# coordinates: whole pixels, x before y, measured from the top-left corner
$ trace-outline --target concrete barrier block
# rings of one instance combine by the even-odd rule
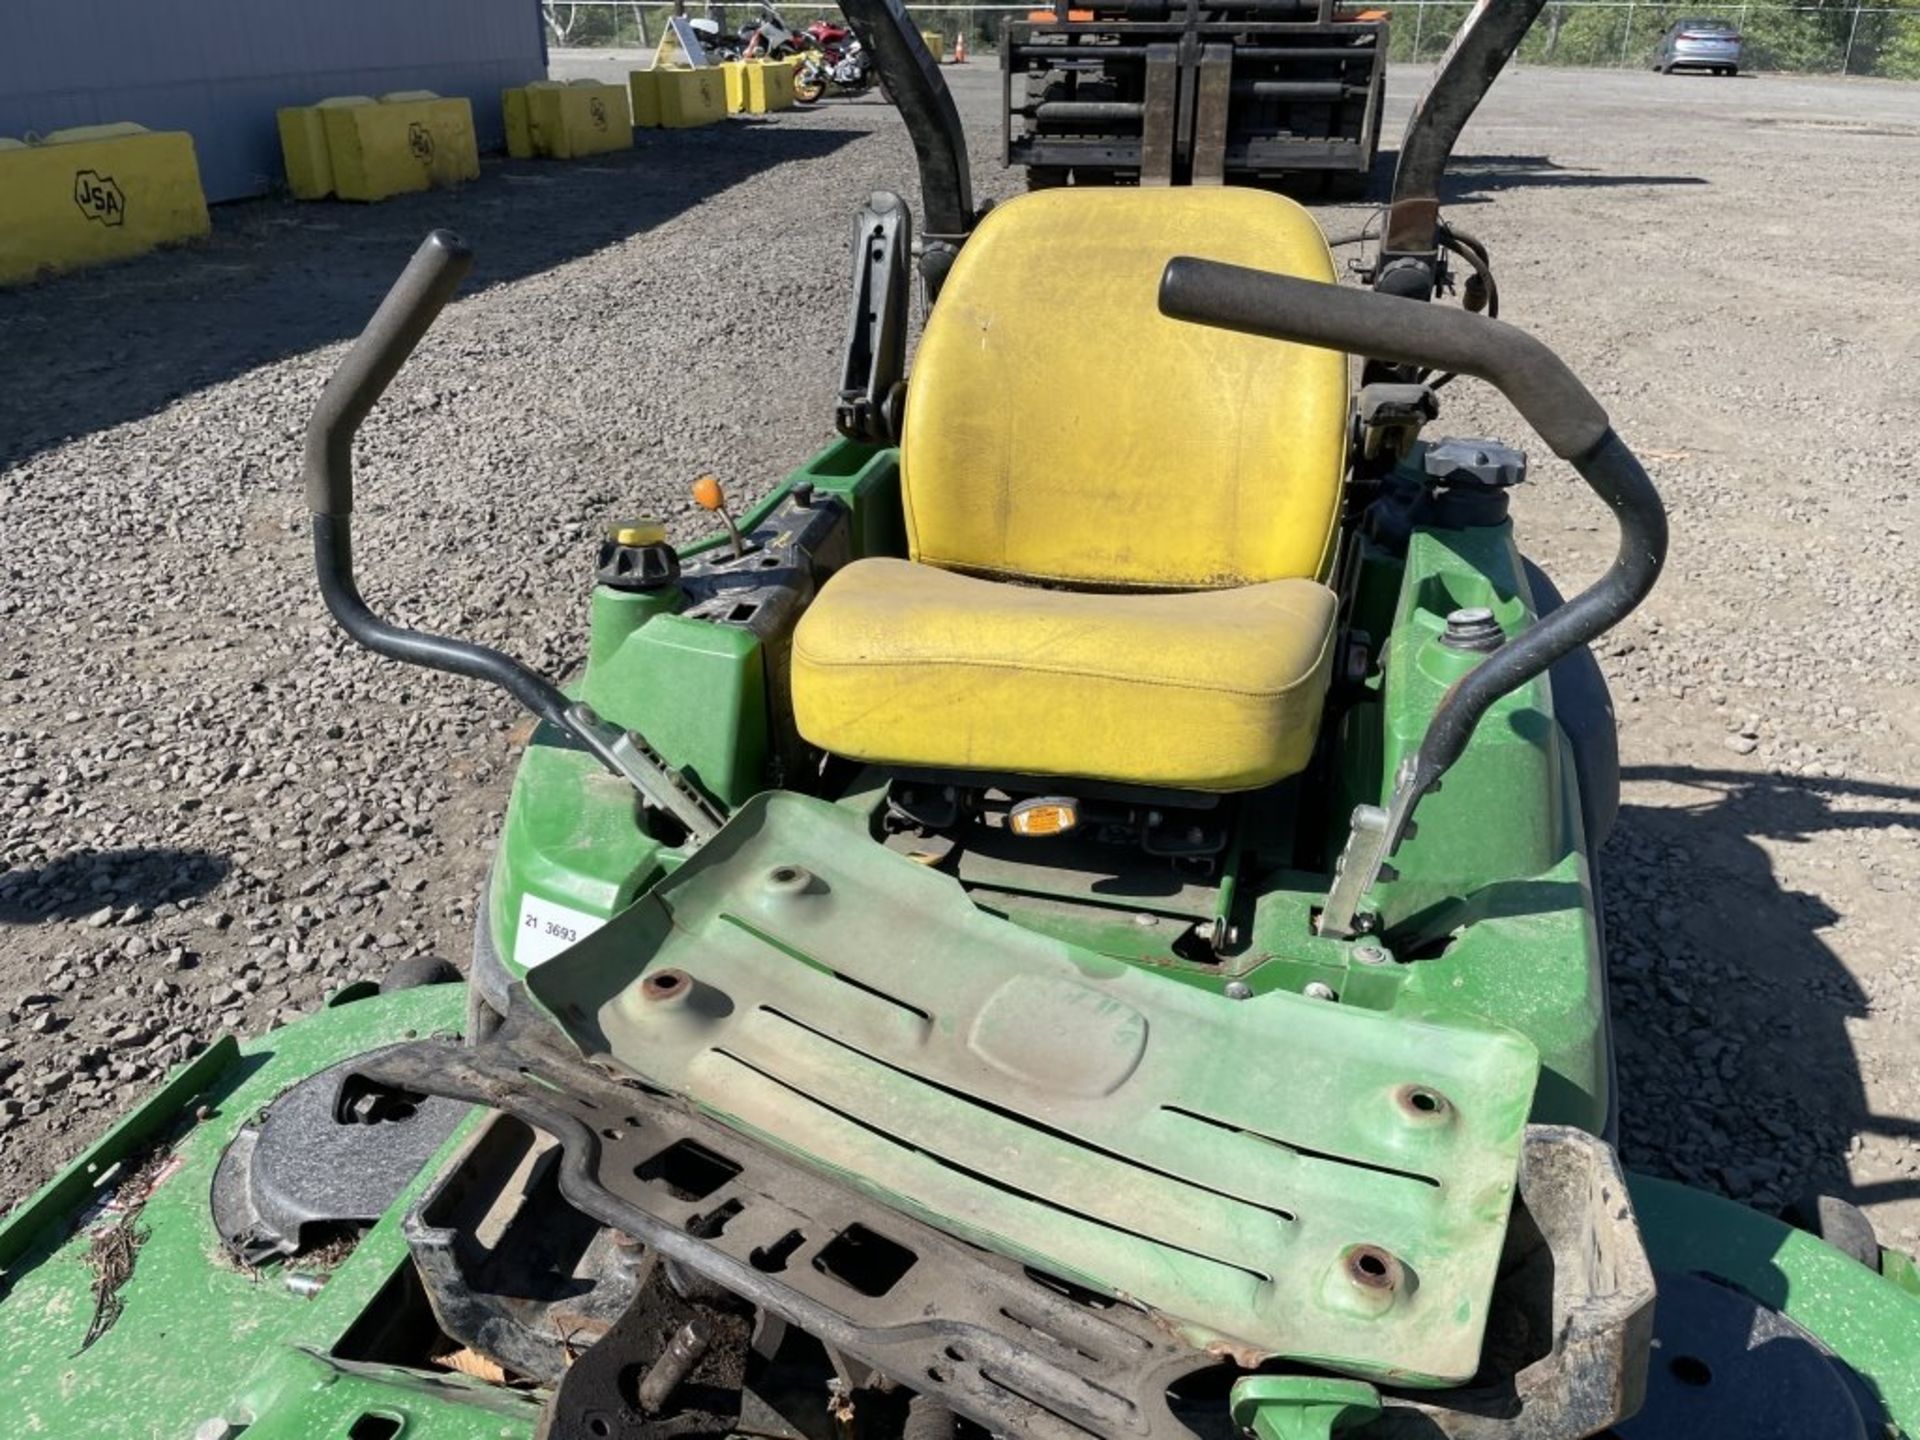
[[[4,143],[0,152],[0,283],[16,283],[43,274],[142,254],[159,246],[209,235],[210,223],[191,136],[184,132],[152,132],[124,123],[56,131],[37,144]]]
[[[748,62],[738,61],[727,61],[718,66],[723,74],[726,92],[728,114],[742,114],[747,108],[747,95],[746,72]]]
[[[284,164],[291,193],[298,199],[322,199],[334,194],[334,179],[328,151],[323,112],[328,109],[375,104],[371,96],[328,97],[312,105],[281,108],[276,114]]]
[[[657,69],[630,72],[630,88],[635,125],[683,128],[722,121],[727,113],[726,77],[721,66],[711,66],[689,69]]]
[[[577,159],[581,156],[602,156],[613,150],[634,149],[634,120],[628,111],[625,85],[576,80],[554,92],[534,95],[534,149],[561,159]]]
[[[514,97],[519,94],[526,113],[526,153],[557,158],[573,158],[631,148],[633,135],[627,88],[586,80],[567,83],[537,82],[519,92],[507,91],[510,153],[521,154],[512,148]]]
[[[747,93],[747,109],[754,113],[766,113],[790,108],[795,104],[793,64],[784,60],[757,62],[746,77]]]
[[[426,92],[395,92],[374,102],[321,108],[334,194],[345,200],[370,201],[479,178],[478,155],[470,102],[463,97],[445,98]]]
[[[636,128],[658,128],[660,124],[659,91],[654,79],[657,72],[650,70],[629,72],[629,88],[631,115]]]

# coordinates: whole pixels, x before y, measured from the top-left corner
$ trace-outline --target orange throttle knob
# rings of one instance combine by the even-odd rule
[[[727,507],[725,492],[717,478],[711,474],[703,474],[697,478],[692,487],[692,498],[705,510],[718,513],[726,525],[735,558],[742,558],[747,551],[738,527]]]

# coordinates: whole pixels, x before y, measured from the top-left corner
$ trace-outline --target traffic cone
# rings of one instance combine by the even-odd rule
[[[963,29],[956,37],[953,64],[966,64],[968,57],[965,33]]]

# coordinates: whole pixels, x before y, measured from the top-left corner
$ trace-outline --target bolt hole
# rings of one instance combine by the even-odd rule
[[[609,1421],[599,1416],[594,1416],[588,1420],[587,1425],[592,1434],[604,1440],[612,1434],[612,1427]]]
[[[1712,1382],[1712,1369],[1702,1360],[1694,1356],[1682,1355],[1669,1360],[1669,1371],[1680,1384],[1692,1387],[1705,1387]]]
[[[1387,1251],[1371,1244],[1351,1248],[1346,1257],[1347,1274],[1354,1284],[1365,1289],[1385,1292],[1397,1289],[1402,1279],[1399,1262]]]
[[[1451,1102],[1440,1092],[1424,1085],[1410,1084],[1399,1087],[1394,1093],[1395,1101],[1406,1115],[1419,1121],[1438,1121],[1447,1116],[1452,1109]]]
[[[601,1132],[603,1137],[611,1141],[621,1141],[624,1137],[624,1131],[614,1127],[606,1127]]]
[[[779,1273],[784,1271],[791,1256],[804,1242],[804,1235],[798,1230],[791,1230],[770,1245],[754,1249],[749,1256],[749,1263],[757,1270],[763,1273]]]

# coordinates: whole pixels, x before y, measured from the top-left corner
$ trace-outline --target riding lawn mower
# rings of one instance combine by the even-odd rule
[[[1446,1437],[1475,1440],[1740,1436],[1851,1440],[1920,1433],[1920,1290],[1911,1261],[1838,1222],[1819,1233],[1620,1167],[1597,857],[1619,796],[1611,707],[1588,646],[1648,594],[1666,550],[1660,498],[1599,404],[1545,345],[1499,320],[1485,248],[1440,221],[1438,179],[1454,140],[1538,5],[1483,4],[1414,113],[1365,283],[1342,285],[1315,219],[1282,196],[1227,186],[1066,187],[976,209],[953,99],[896,0],[845,0],[916,144],[922,223],[889,193],[860,209],[837,439],[737,517],[716,482],[698,486],[725,531],[679,548],[648,518],[611,525],[596,555],[584,672],[563,687],[492,649],[387,623],[358,594],[351,547],[352,437],[471,263],[455,236],[429,236],[326,388],[308,433],[307,482],[321,594],[349,635],[387,657],[501,685],[537,719],[513,787],[464,985],[365,981],[265,1037],[214,1042],[0,1227],[0,1391],[7,1434],[211,1440],[1102,1437]],[[1619,553],[1599,582],[1566,602],[1517,548],[1507,503],[1528,459],[1501,440],[1429,434],[1454,376],[1490,382],[1614,517]],[[928,310],[908,368],[915,282]]]

